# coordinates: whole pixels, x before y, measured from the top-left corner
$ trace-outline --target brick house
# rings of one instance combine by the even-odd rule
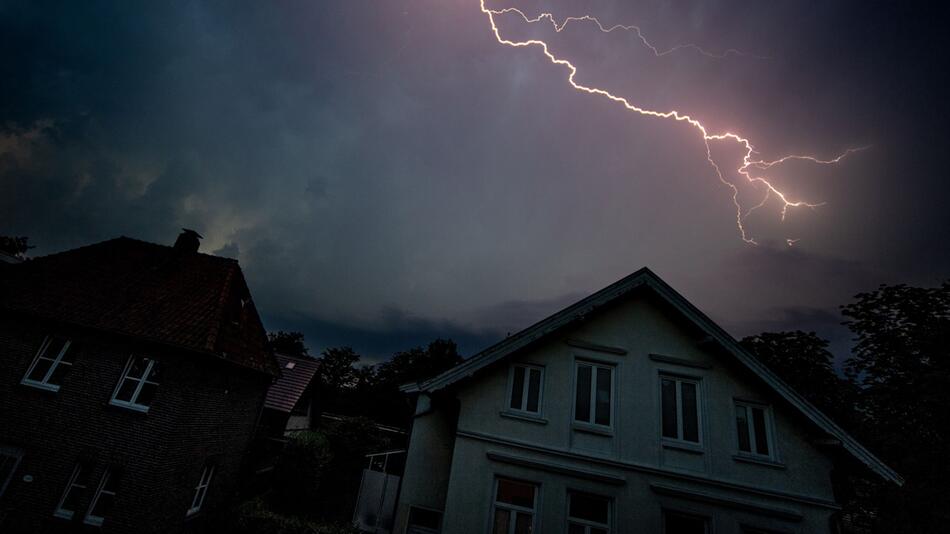
[[[198,252],[198,234],[185,230],[172,248],[123,237],[15,264],[0,264],[0,532],[57,532],[62,531],[143,532],[201,531],[233,494],[249,443],[259,420],[268,386],[279,372],[272,355],[265,348],[265,334],[238,262]]]

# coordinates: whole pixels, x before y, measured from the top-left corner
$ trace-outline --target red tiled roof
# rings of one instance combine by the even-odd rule
[[[265,345],[266,335],[237,261],[201,253],[177,250],[170,247],[122,237],[34,259],[19,264],[5,265],[0,274],[0,309],[14,313],[22,313],[155,341],[201,352],[211,353],[240,365],[271,374],[277,374],[275,361]]]
[[[281,375],[271,386],[267,393],[264,407],[290,413],[311,382],[320,364],[316,360],[309,358],[300,358],[277,354],[276,358],[280,366]]]

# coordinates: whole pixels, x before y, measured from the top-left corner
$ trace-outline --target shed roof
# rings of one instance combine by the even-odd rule
[[[311,358],[301,358],[276,353],[276,359],[280,366],[280,376],[269,388],[265,401],[265,408],[286,412],[291,412],[312,381],[315,374],[319,367],[319,362]]]

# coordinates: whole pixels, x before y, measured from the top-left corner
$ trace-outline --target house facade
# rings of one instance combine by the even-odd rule
[[[519,534],[530,532],[592,534],[635,532],[688,534],[835,533],[837,504],[832,474],[838,461],[857,461],[891,482],[902,483],[901,478],[748,354],[728,335],[649,270],[643,269],[492,347],[435,378],[403,388],[415,397],[416,409],[392,531]]]
[[[267,389],[278,371],[272,356],[264,349],[265,334],[236,261],[198,253],[197,236],[185,233],[173,247],[120,238],[0,268],[0,522],[0,532],[100,531],[105,533],[202,531],[233,495],[246,451],[262,411]]]

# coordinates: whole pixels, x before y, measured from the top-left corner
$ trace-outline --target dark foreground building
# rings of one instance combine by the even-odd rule
[[[265,347],[266,336],[237,261],[198,253],[198,234],[186,230],[171,248],[124,237],[20,263],[0,265],[0,532],[100,531],[104,533],[202,531],[233,494],[246,452],[261,413],[268,386],[279,371]]]

